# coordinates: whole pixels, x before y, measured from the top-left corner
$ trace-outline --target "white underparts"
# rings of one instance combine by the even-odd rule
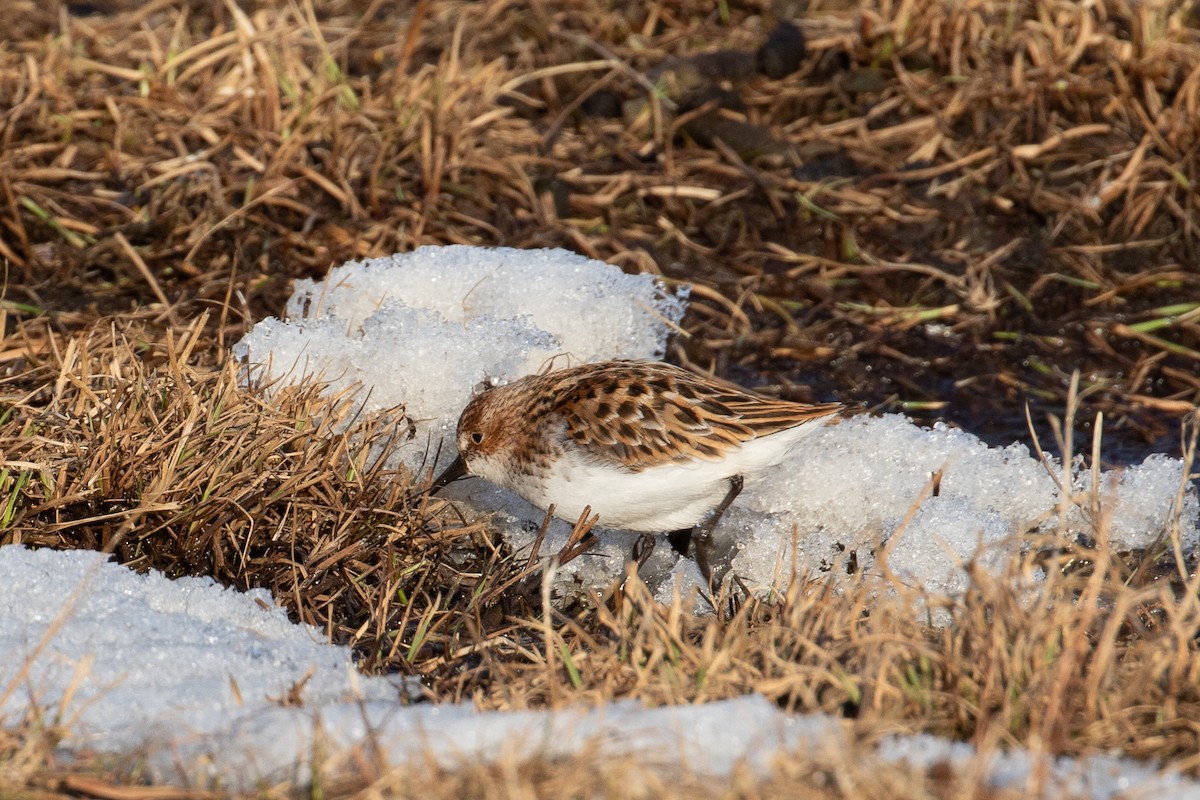
[[[728,478],[741,474],[749,486],[760,475],[783,460],[797,441],[818,428],[821,420],[814,420],[783,431],[752,440],[731,451],[720,461],[695,460],[682,463],[669,463],[634,472],[608,462],[588,458],[576,448],[568,448],[543,481],[529,481],[526,486],[507,485],[542,509],[554,503],[556,516],[574,522],[588,505],[604,527],[653,532],[681,530],[698,524],[722,501],[729,489]]]

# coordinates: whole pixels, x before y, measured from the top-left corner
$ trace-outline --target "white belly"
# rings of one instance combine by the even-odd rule
[[[636,473],[584,459],[570,450],[556,464],[539,491],[535,488],[526,498],[543,509],[555,504],[555,515],[572,522],[577,520],[585,507],[590,506],[592,514],[599,514],[599,526],[637,531],[667,532],[689,528],[703,521],[708,513],[722,501],[730,488],[729,477],[742,475],[748,485],[763,472],[781,461],[796,441],[819,426],[809,423],[748,442],[719,461],[696,461],[651,467]]]
[[[585,507],[590,506],[592,514],[598,514],[600,526],[639,531],[670,531],[688,528],[702,521],[708,511],[721,502],[729,487],[726,479],[731,476],[726,465],[699,462],[688,466],[668,465],[633,473],[579,463],[558,470],[546,482],[544,497],[529,498],[543,509],[554,503],[556,515],[569,521],[577,520]]]

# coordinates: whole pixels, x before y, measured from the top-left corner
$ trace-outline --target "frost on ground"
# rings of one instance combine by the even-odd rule
[[[477,384],[486,379],[509,379],[537,371],[558,355],[581,361],[662,357],[671,328],[683,316],[684,297],[670,295],[649,276],[630,276],[613,267],[560,250],[526,251],[457,247],[424,247],[413,253],[340,266],[322,283],[301,282],[288,306],[287,321],[266,320],[234,349],[249,365],[264,364],[258,378],[297,380],[303,375],[321,375],[335,389],[357,385],[369,410],[404,404],[420,433],[398,455],[413,470],[441,445],[443,463],[453,455],[453,426]],[[763,593],[789,581],[793,564],[804,574],[836,576],[852,554],[861,570],[872,570],[881,545],[887,542],[889,569],[930,594],[956,594],[966,585],[965,563],[1000,571],[1019,550],[1019,535],[1058,523],[1059,490],[1047,470],[1021,445],[992,449],[971,434],[941,425],[927,431],[896,415],[879,418],[858,417],[830,425],[806,438],[790,459],[738,499],[715,533],[732,573]],[[1151,547],[1178,517],[1181,547],[1195,549],[1200,505],[1179,459],[1153,455],[1140,465],[1102,475],[1099,484],[1103,524],[1096,527],[1073,505],[1065,521],[1076,531],[1104,530],[1118,551]],[[534,542],[544,514],[519,498],[476,479],[452,485],[443,495],[487,513],[515,551],[526,551]],[[608,586],[625,568],[635,536],[608,531],[597,548],[556,571],[555,591],[562,598]],[[663,600],[698,583],[699,573],[691,560],[678,561],[662,539],[640,573]],[[572,527],[558,520],[550,526],[541,553],[558,552]],[[1091,474],[1076,468],[1074,491],[1086,491]],[[942,473],[936,497],[929,490],[932,474]],[[1183,508],[1174,508],[1183,487]]]
[[[14,725],[32,713],[65,724],[64,751],[105,753],[137,759],[153,782],[244,791],[282,782],[303,786],[314,777],[313,753],[327,754],[327,769],[370,743],[385,761],[398,767],[417,759],[451,768],[459,764],[584,754],[591,758],[631,758],[656,769],[682,768],[699,775],[727,779],[737,768],[762,772],[788,753],[849,752],[851,745],[839,720],[821,714],[787,715],[760,695],[694,706],[647,708],[628,701],[591,709],[482,713],[467,705],[405,704],[411,698],[404,683],[355,673],[349,650],[325,644],[320,630],[290,623],[262,592],[237,593],[202,579],[170,580],[155,571],[141,576],[91,551],[31,551],[13,544],[0,552],[0,699],[0,725]],[[996,787],[1021,787],[1045,769],[1046,784],[1074,797],[1167,796],[1200,800],[1200,785],[1132,761],[1101,757],[1079,760],[1039,758],[1020,750],[980,761],[970,746],[928,736],[888,738],[877,751],[885,761],[932,765],[944,760]]]

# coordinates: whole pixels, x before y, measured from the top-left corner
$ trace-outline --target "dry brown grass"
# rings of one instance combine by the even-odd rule
[[[727,18],[700,0],[641,4],[635,11],[589,0],[525,3],[173,0],[71,6],[8,0],[11,22],[0,51],[0,252],[6,272],[0,364],[0,542],[111,549],[132,566],[269,588],[292,613],[355,648],[366,670],[422,674],[430,698],[508,709],[622,698],[677,704],[761,692],[790,709],[821,709],[855,718],[864,762],[801,760],[714,796],[766,797],[800,788],[830,797],[978,796],[967,775],[914,776],[870,762],[869,745],[884,730],[933,731],[993,748],[1018,744],[1053,753],[1123,752],[1197,768],[1197,590],[1190,566],[1159,557],[1157,571],[1106,547],[1101,524],[1090,547],[1059,540],[1037,603],[1014,596],[1011,580],[980,576],[946,629],[913,618],[910,592],[882,601],[868,585],[805,584],[775,603],[741,602],[727,619],[705,620],[652,604],[636,580],[586,606],[543,613],[537,586],[480,525],[469,525],[373,463],[371,448],[405,432],[399,414],[358,419],[311,387],[265,398],[239,389],[227,348],[254,320],[280,311],[294,277],[323,275],[329,265],[433,243],[557,246],[699,286],[677,358],[707,363],[736,378],[776,377],[787,395],[827,394],[971,422],[998,437],[1018,432],[1023,399],[1062,413],[1074,368],[1085,376],[1080,426],[1103,409],[1109,436],[1176,447],[1180,420],[1200,399],[1200,157],[1200,36],[1195,2],[817,2],[796,20],[809,42],[798,72],[775,80],[756,73],[753,54],[777,21],[763,3],[730,4]],[[694,785],[628,764],[581,760],[407,773],[377,765],[357,771],[335,793],[565,797],[598,785],[606,796],[686,796]],[[137,787],[70,782],[34,723],[0,737],[0,794],[118,796]]]
[[[725,598],[731,615],[709,620],[686,614],[687,602],[661,607],[634,575],[589,604],[543,615],[537,582],[520,581],[525,559],[513,560],[477,525],[462,525],[444,504],[414,495],[407,475],[389,475],[370,464],[370,445],[396,435],[395,414],[347,421],[344,406],[309,389],[282,392],[271,402],[237,388],[233,365],[210,370],[186,364],[195,338],[186,328],[154,345],[139,339],[144,323],[132,319],[120,330],[113,322],[76,336],[44,365],[45,396],[12,406],[0,430],[8,471],[4,476],[5,542],[110,549],[129,565],[180,574],[210,574],[233,586],[267,586],[297,617],[325,628],[333,639],[355,647],[367,671],[395,670],[422,675],[431,700],[473,702],[481,708],[512,709],[636,699],[653,705],[701,702],[759,692],[789,710],[830,712],[852,718],[864,753],[885,732],[932,732],[994,748],[1019,745],[1057,754],[1122,753],[1195,765],[1200,608],[1194,575],[1133,580],[1138,562],[1109,550],[1100,528],[1095,547],[1067,546],[1056,536],[1024,566],[998,578],[980,572],[946,628],[929,627],[913,611],[921,592],[895,584],[895,597],[882,596],[873,580],[810,581],[772,602]],[[498,796],[560,796],[573,781],[610,783],[625,773],[656,787],[643,768],[581,758],[565,765],[525,762],[430,773],[440,782],[467,791],[478,782],[509,781]],[[744,776],[743,797],[835,773],[848,784],[829,787],[829,797],[884,797],[907,770],[877,765],[864,786],[831,766],[801,760],[766,778]],[[377,790],[404,796],[425,785],[402,770],[360,764],[352,776],[336,778],[340,792]],[[1036,563],[1049,574],[1035,596],[1012,589]],[[62,779],[56,770],[36,760],[26,773],[31,784]],[[6,758],[19,765],[37,736],[13,740]],[[610,796],[644,796],[626,786]],[[967,781],[952,770],[937,781]],[[30,342],[39,323],[25,324]]]
[[[1185,411],[1198,397],[1196,133],[1200,57],[1193,2],[953,2],[817,3],[796,21],[808,32],[809,53],[796,74],[768,81],[736,57],[700,59],[717,46],[752,54],[775,20],[756,5],[732,8],[725,20],[705,2],[655,3],[624,12],[588,2],[421,3],[403,9],[357,0],[310,5],[155,2],[121,13],[78,16],[15,0],[13,42],[0,56],[0,91],[14,101],[3,122],[4,253],[10,268],[9,299],[54,312],[151,305],[182,319],[216,308],[211,332],[222,342],[249,321],[277,311],[292,276],[322,274],[329,264],[433,242],[566,247],[625,266],[707,284],[687,351],[692,358],[796,374],[798,360],[849,394],[877,403],[985,420],[1029,397],[1053,407],[1075,365],[1101,390],[1088,400],[1144,441],[1172,433],[1163,417]],[[600,115],[628,100],[626,118]]]

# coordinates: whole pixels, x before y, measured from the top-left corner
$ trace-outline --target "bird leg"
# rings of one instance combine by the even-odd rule
[[[694,540],[695,557],[701,573],[705,580],[711,583],[711,572],[708,557],[711,549],[712,539],[712,531],[730,505],[743,488],[744,480],[742,475],[733,475],[728,479],[730,487],[720,504],[714,509],[704,521],[696,526],[690,533]]]
[[[688,553],[695,527],[691,527],[673,531],[666,534],[673,551],[680,556],[686,557]],[[633,558],[638,564],[639,568],[643,567],[653,553],[657,543],[654,534],[642,534],[634,545]]]
[[[654,535],[650,533],[642,533],[638,538],[634,545],[632,552],[632,558],[637,564],[639,571],[642,569],[653,553],[656,545]]]

